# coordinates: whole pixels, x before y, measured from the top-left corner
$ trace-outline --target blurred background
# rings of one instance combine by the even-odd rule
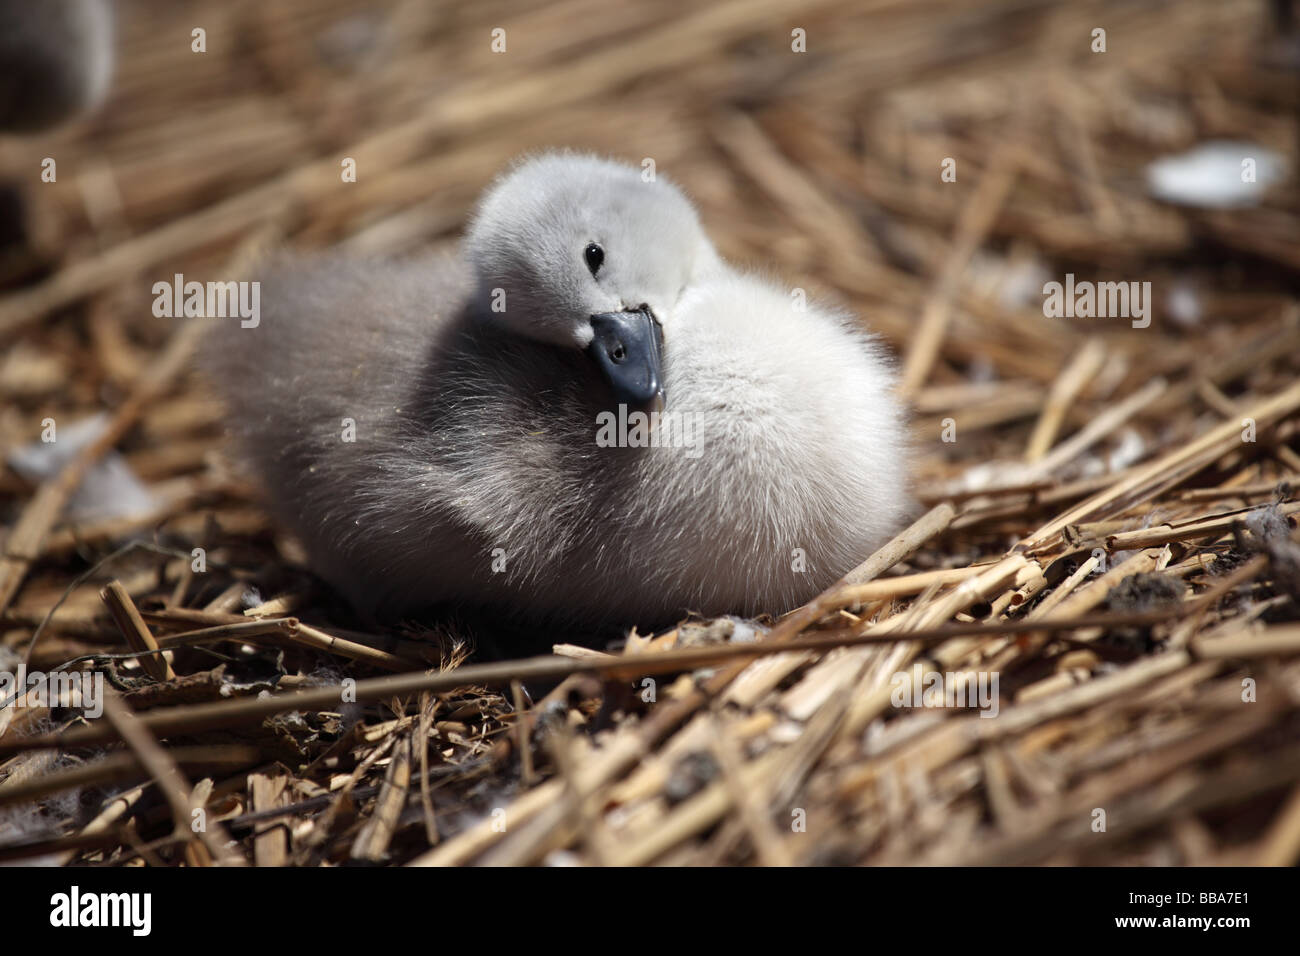
[[[1263,335],[1292,334],[1295,267],[1300,264],[1294,177],[1300,41],[1286,1],[1086,2],[779,2],[674,3],[298,0],[207,2],[119,0],[116,72],[106,102],[56,131],[0,140],[0,450],[35,440],[47,414],[71,420],[120,402],[175,328],[150,313],[152,283],[183,274],[219,278],[266,247],[335,245],[396,255],[455,241],[475,196],[517,154],[550,146],[575,146],[654,166],[690,192],[724,255],[851,307],[899,353],[916,407],[923,475],[945,487],[971,455],[996,456],[1009,436],[1023,446],[1050,384],[1087,338],[1106,339],[1105,375],[1083,397],[1116,395],[1141,378],[1191,376]],[[1142,331],[1113,320],[1053,320],[1042,315],[1043,282],[1078,279],[1152,282],[1153,325]],[[217,434],[198,397],[182,390],[168,408],[170,450],[128,441],[147,480],[165,479],[201,464],[194,451]],[[11,471],[0,474],[0,510],[11,512],[28,487]],[[1248,151],[1258,179],[1220,196],[1213,177],[1236,179]],[[938,443],[942,419],[961,409],[961,443]],[[1066,428],[1094,413],[1082,403],[1066,411]],[[1227,141],[1227,157],[1188,152]],[[45,158],[57,161],[57,182],[42,181]],[[342,182],[343,160],[355,160],[356,182]]]
[[[301,551],[266,520],[253,490],[222,455],[221,413],[189,370],[194,325],[152,315],[155,281],[250,278],[269,249],[342,246],[360,253],[404,255],[456,242],[474,197],[516,155],[550,146],[584,148],[653,167],[688,191],[724,256],[848,307],[898,355],[901,389],[913,409],[918,499],[963,503],[950,530],[901,569],[941,571],[999,554],[1079,498],[1294,384],[1300,360],[1300,197],[1295,178],[1300,90],[1300,27],[1287,0],[726,0],[722,2],[535,0],[119,0],[115,73],[102,102],[58,128],[0,137],[0,650],[49,666],[119,641],[94,586],[79,588],[79,576],[134,537],[179,551],[109,571],[143,607],[223,614],[246,603],[250,581],[269,597],[301,575]],[[870,773],[833,792],[852,804],[842,834],[799,860],[970,861],[976,824],[988,815],[878,792]],[[1103,851],[1105,861],[1222,862],[1263,832],[1287,776],[1264,793],[1219,795],[1251,810],[1193,826],[1183,817],[1148,841]],[[1078,280],[1151,283],[1150,323],[1044,315],[1044,284]],[[1300,473],[1294,404],[1257,448],[1213,473],[1251,504],[1269,500],[1278,481]],[[981,851],[978,862],[1055,859],[1052,841]],[[745,841],[676,848],[677,862],[728,861]],[[1168,502],[1106,530],[1126,530],[1209,505],[1213,490],[1179,512]],[[63,458],[36,453],[49,421],[77,439]],[[472,717],[500,733],[510,702],[496,696]],[[194,579],[184,555],[202,542],[219,572]],[[1027,795],[1047,770],[1013,762],[1011,787]],[[878,836],[914,811],[922,818],[904,844]],[[462,726],[449,761],[479,752]],[[1113,760],[1141,752],[1118,726]],[[991,812],[1004,826],[1018,814],[1005,800]],[[65,601],[32,649],[33,636],[58,600]],[[1061,771],[1057,795],[1080,779]],[[1106,669],[1095,661],[1065,683]],[[1012,490],[1058,488],[1044,499]],[[1060,819],[1045,810],[1038,837]]]

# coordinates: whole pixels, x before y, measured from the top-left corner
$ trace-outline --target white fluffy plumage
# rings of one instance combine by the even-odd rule
[[[319,572],[365,611],[407,614],[435,604],[490,606],[532,621],[590,626],[668,623],[686,613],[780,613],[808,598],[863,559],[897,529],[909,506],[904,428],[888,360],[851,317],[812,305],[800,311],[788,291],[721,263],[682,194],[664,182],[645,184],[628,168],[601,160],[548,156],[519,166],[488,192],[462,255],[394,263],[330,257],[285,262],[264,279],[258,328],[226,322],[207,350],[208,371],[230,405],[232,427],[265,484],[276,513],[302,538]],[[649,303],[662,321],[665,414],[647,436],[660,447],[606,447],[598,438],[614,407],[607,384],[582,346],[580,329],[593,311]],[[529,223],[516,223],[497,200],[545,168],[544,198],[513,206]],[[591,276],[582,261],[582,246],[599,233],[609,270]],[[509,284],[506,319],[487,306],[500,284]],[[547,274],[541,297],[530,292],[529,276]],[[355,443],[341,440],[344,418],[355,420]]]

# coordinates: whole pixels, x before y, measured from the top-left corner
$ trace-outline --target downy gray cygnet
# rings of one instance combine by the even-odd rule
[[[723,264],[684,195],[663,179],[644,182],[638,170],[591,156],[561,153],[526,159],[493,185],[480,203],[459,255],[400,262],[357,261],[336,255],[281,263],[263,282],[261,319],[253,329],[224,319],[206,351],[208,371],[230,406],[232,426],[268,491],[275,513],[303,540],[317,571],[367,614],[402,616],[439,603],[492,608],[531,622],[589,626],[669,623],[688,613],[783,613],[836,580],[895,532],[908,507],[903,423],[886,357],[850,317],[812,306],[803,309],[789,292]]]

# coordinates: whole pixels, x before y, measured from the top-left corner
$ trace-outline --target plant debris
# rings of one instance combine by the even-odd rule
[[[0,459],[39,440],[46,417],[65,427],[107,412],[91,440],[44,480],[0,470],[0,660],[7,669],[108,674],[101,718],[73,690],[0,708],[0,859],[83,865],[833,864],[1295,864],[1300,858],[1300,550],[1296,530],[1300,473],[1300,195],[1294,186],[1300,89],[1263,4],[1131,2],[938,4],[685,2],[619,7],[578,0],[561,19],[544,3],[462,5],[295,0],[269,4],[125,2],[122,63],[110,101],[93,117],[41,139],[3,143],[0,178],[24,215],[0,252]],[[914,411],[916,521],[820,597],[761,622],[707,621],[591,647],[590,635],[540,635],[555,653],[523,658],[506,609],[384,628],[357,619],[307,571],[302,548],[273,524],[223,449],[221,412],[190,368],[201,320],[156,319],[149,305],[154,280],[239,272],[275,245],[394,256],[451,246],[478,191],[516,153],[552,144],[648,158],[690,192],[724,255],[844,304],[899,354],[900,389]],[[1162,158],[1243,140],[1269,152],[1269,174],[1237,209],[1166,205],[1147,193],[1143,172]],[[1044,284],[1150,283],[1144,316],[1047,315]],[[83,518],[66,506],[105,460],[121,462],[148,492],[149,512]],[[487,38],[505,22],[510,53],[494,57]],[[192,23],[206,24],[209,53],[189,51]],[[58,184],[39,182],[40,157],[57,156]],[[1107,25],[1108,52],[1090,50],[1095,25]],[[340,158],[356,159],[357,182],[340,182]],[[791,51],[791,28],[806,29],[807,53]]]

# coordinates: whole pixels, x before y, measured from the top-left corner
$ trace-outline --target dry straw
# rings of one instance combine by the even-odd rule
[[[49,706],[0,710],[0,805],[39,808],[41,824],[0,831],[0,858],[167,865],[646,863],[1296,863],[1300,856],[1300,560],[1294,487],[1300,479],[1300,312],[1294,298],[1300,207],[1294,187],[1268,191],[1256,207],[1215,214],[1157,204],[1144,190],[1144,164],[1207,139],[1247,139],[1287,155],[1294,169],[1300,94],[1259,3],[820,2],[427,4],[294,0],[273,4],[167,3],[125,3],[124,56],[113,98],[98,116],[41,140],[0,142],[0,167],[26,203],[27,237],[0,258],[0,450],[32,442],[45,415],[66,423],[108,407],[104,435],[42,486],[0,471],[0,646],[33,669],[96,667],[111,678],[103,721]],[[725,255],[844,301],[894,348],[915,421],[917,521],[804,608],[778,608],[758,643],[728,643],[729,623],[692,622],[600,652],[558,635],[555,655],[467,664],[454,621],[363,633],[302,573],[302,553],[272,525],[220,452],[220,413],[187,369],[197,327],[152,318],[148,289],[174,273],[242,275],[270,243],[398,255],[452,242],[474,196],[513,154],[563,144],[654,162],[693,194]],[[1045,318],[1040,285],[1070,272],[1083,279],[1153,282],[1155,321]],[[72,522],[64,509],[85,474],[110,450],[119,450],[159,503],[144,517]],[[895,706],[936,673],[961,690],[998,675],[997,717],[973,707]],[[69,791],[96,805],[80,819],[57,813]],[[203,21],[209,53],[175,41]],[[57,185],[36,178],[44,155],[58,157]],[[507,28],[507,54],[491,53],[491,28]],[[358,182],[341,183],[341,158],[357,160]],[[1090,50],[1097,24],[1108,29],[1108,52]],[[793,28],[806,30],[808,53],[790,50]],[[187,823],[198,807],[211,824],[197,834]]]

